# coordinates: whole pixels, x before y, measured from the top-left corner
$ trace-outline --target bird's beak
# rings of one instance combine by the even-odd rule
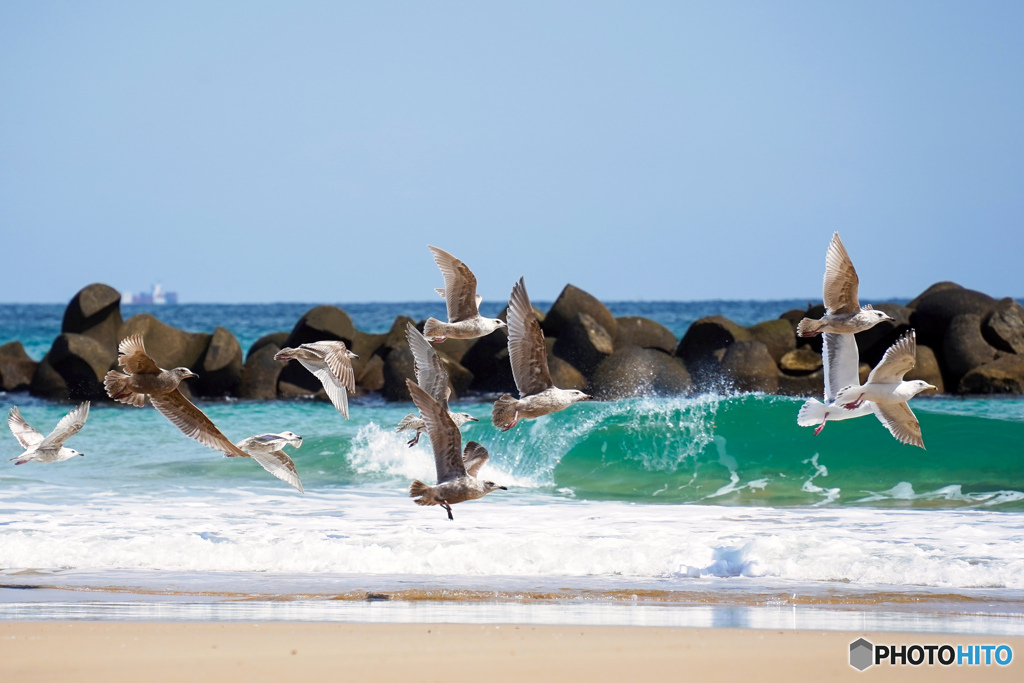
[[[928,385],[927,389],[928,388],[937,391],[937,387],[933,385]]]
[[[479,419],[471,416],[469,419],[471,421],[479,421]]]
[[[185,377],[188,378],[198,378],[199,376],[198,374],[191,372]]]
[[[503,486],[498,486],[497,488],[502,490],[506,490],[507,492],[507,487]]]
[[[357,359],[360,357],[356,354],[351,352],[349,352],[350,358]]]
[[[581,400],[593,400],[593,396],[589,395],[584,395],[584,398]]]

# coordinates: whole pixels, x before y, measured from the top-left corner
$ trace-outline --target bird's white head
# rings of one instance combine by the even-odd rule
[[[874,309],[869,306],[864,307],[864,311],[867,315],[869,319],[874,325],[884,321],[894,321],[894,319],[883,311]]]
[[[570,393],[573,402],[588,400],[592,399],[592,396],[578,390],[571,390]]]
[[[484,481],[485,493],[489,493],[495,490],[508,490],[505,486],[498,485],[493,482],[489,481]]]
[[[357,359],[360,357],[359,356],[350,350],[346,350],[346,353],[349,359]]]
[[[302,437],[290,431],[285,431],[280,434],[280,436],[287,440],[289,444],[297,448],[301,446],[302,442]]]
[[[937,391],[937,387],[926,382],[922,380],[915,380],[910,382],[910,383],[914,390],[914,396],[926,390],[933,390]]]
[[[177,377],[179,381],[189,378],[198,378],[198,375],[192,372],[189,368],[183,367],[177,367],[179,368],[174,368],[171,372]]]
[[[506,322],[499,319],[493,319],[493,321],[497,329],[508,327]]]
[[[452,418],[458,427],[459,426],[471,421],[475,422],[479,421],[478,419],[469,414],[464,412],[458,413],[452,413]]]

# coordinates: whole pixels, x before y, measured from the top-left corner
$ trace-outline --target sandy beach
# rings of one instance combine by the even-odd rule
[[[861,675],[883,680],[907,677],[950,679],[1021,680],[1021,665],[1016,660],[1007,666],[874,666],[862,673],[848,666],[848,645],[861,636],[891,644],[1007,644],[1017,653],[1024,652],[1024,638],[960,635],[753,630],[535,626],[518,625],[246,623],[0,622],[0,679],[6,681],[150,681],[393,680],[408,679],[420,681],[477,680],[501,681],[731,680],[790,681],[804,673],[818,680],[855,679]]]

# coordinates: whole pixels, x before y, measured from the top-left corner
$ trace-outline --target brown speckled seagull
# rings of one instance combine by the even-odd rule
[[[478,443],[469,441],[463,453],[461,446],[461,433],[447,410],[436,402],[430,395],[408,378],[406,382],[414,402],[421,412],[433,450],[438,482],[436,486],[430,486],[416,479],[410,486],[410,495],[419,506],[440,505],[447,511],[449,520],[453,520],[451,505],[469,500],[478,499],[495,490],[508,490],[503,486],[478,479],[476,475],[489,458],[486,449]]]
[[[438,404],[447,409],[455,424],[460,427],[467,422],[479,420],[467,413],[454,413],[450,411],[448,400],[451,392],[448,373],[441,358],[431,344],[411,323],[407,323],[406,337],[414,357],[414,369],[417,379],[417,384],[426,391]],[[409,414],[401,420],[395,432],[415,430],[415,436],[407,443],[411,447],[417,443],[422,433],[426,433],[426,424],[417,414]]]
[[[155,408],[187,436],[210,448],[220,451],[231,457],[249,457],[225,436],[204,413],[186,398],[177,387],[182,380],[198,376],[189,369],[182,366],[168,371],[160,368],[145,350],[142,336],[137,334],[122,340],[118,348],[119,353],[118,362],[125,372],[109,371],[104,379],[104,385],[109,396],[116,401],[138,407],[144,407],[147,396]]]
[[[345,418],[349,419],[348,393],[355,393],[355,377],[351,359],[359,357],[347,349],[343,341],[320,341],[303,344],[296,348],[283,348],[275,354],[275,360],[284,361],[297,360],[320,381],[333,405]]]
[[[543,333],[535,316],[525,287],[524,278],[520,279],[513,288],[508,307],[508,346],[513,375],[520,396],[518,400],[505,393],[495,403],[492,410],[492,421],[495,427],[506,431],[514,427],[520,419],[535,418],[564,409],[575,402],[592,398],[582,391],[561,389],[554,386],[549,372]]]
[[[864,331],[885,320],[893,320],[890,316],[869,306],[860,307],[858,296],[859,279],[851,260],[845,249],[838,232],[835,232],[826,255],[826,268],[823,280],[823,301],[826,308],[825,315],[818,320],[803,318],[797,326],[797,334],[803,337],[812,337],[824,332],[844,334],[852,334]]]
[[[477,281],[474,275],[464,263],[449,253],[439,248],[428,245],[444,278],[445,288],[436,290],[446,301],[448,322],[444,323],[432,317],[427,320],[424,327],[424,336],[438,344],[448,338],[461,339],[471,339],[485,336],[507,324],[502,320],[482,318],[478,307],[483,298],[476,294]]]

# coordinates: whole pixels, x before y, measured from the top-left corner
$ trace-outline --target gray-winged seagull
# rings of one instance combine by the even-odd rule
[[[874,403],[867,401],[851,411],[835,401],[835,396],[841,389],[859,383],[859,355],[855,336],[851,334],[840,334],[828,332],[822,334],[823,339],[824,391],[824,403],[815,399],[808,399],[799,410],[797,420],[799,426],[806,427],[815,426],[814,434],[819,435],[828,420],[846,420],[870,414],[874,411]]]
[[[76,456],[83,456],[84,454],[62,445],[85,425],[91,402],[85,401],[61,419],[50,434],[45,437],[27,423],[21,415],[17,406],[12,408],[7,419],[12,433],[25,451],[20,455],[9,459],[19,465],[31,461],[48,463],[64,461]]]
[[[887,349],[881,360],[871,372],[864,386],[849,386],[839,391],[834,402],[852,410],[871,400],[875,405],[874,412],[882,423],[899,442],[924,448],[920,424],[907,402],[919,393],[936,387],[922,380],[903,381],[904,374],[913,369],[916,363],[916,336],[914,330],[909,330]]]
[[[238,448],[247,453],[269,473],[303,493],[304,491],[293,460],[283,452],[283,447],[288,444],[298,449],[302,443],[302,437],[290,431],[279,433],[267,433],[246,438],[236,444]]]

